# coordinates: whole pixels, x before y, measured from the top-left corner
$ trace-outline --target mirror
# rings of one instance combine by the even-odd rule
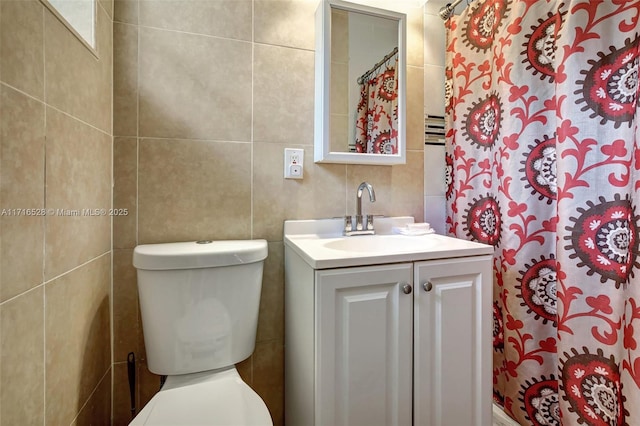
[[[314,144],[314,162],[325,163],[369,164],[383,165],[402,164],[406,162],[405,145],[406,53],[406,18],[405,14],[337,0],[322,0],[316,14],[316,60]]]

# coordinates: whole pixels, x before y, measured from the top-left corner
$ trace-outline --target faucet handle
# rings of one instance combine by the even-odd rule
[[[344,217],[344,231],[345,233],[350,232],[353,230],[352,220],[352,216],[348,215],[347,215],[345,216]]]
[[[372,231],[374,230],[374,226],[373,222],[374,218],[374,215],[368,214],[365,217],[364,225],[364,229]]]

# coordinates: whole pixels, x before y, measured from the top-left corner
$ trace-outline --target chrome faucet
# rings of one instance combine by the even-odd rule
[[[375,202],[376,200],[375,192],[372,185],[366,182],[362,182],[357,189],[357,210],[355,218],[355,226],[353,226],[353,222],[351,216],[345,216],[345,225],[344,234],[348,236],[357,235],[369,235],[376,234],[373,225],[373,215],[366,215],[363,222],[362,207],[362,195],[365,189],[368,190],[370,202]]]

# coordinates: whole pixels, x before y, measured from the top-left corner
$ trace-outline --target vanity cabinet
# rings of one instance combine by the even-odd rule
[[[426,426],[447,425],[455,426],[468,425],[492,425],[492,349],[492,281],[491,256],[435,260],[414,263],[414,277],[415,287],[414,298],[413,345],[414,355],[413,424]]]
[[[317,371],[315,420],[310,417],[296,421],[287,421],[288,425],[304,424],[329,425],[410,425],[412,400],[412,295],[404,292],[410,291],[413,275],[412,264],[398,264],[338,269],[317,270],[315,274],[316,312],[316,367]]]
[[[295,246],[285,241],[285,422],[287,426],[312,425],[408,425],[491,425],[491,296],[492,290],[491,255],[464,255],[464,250],[413,256],[410,261],[343,267],[312,267]]]

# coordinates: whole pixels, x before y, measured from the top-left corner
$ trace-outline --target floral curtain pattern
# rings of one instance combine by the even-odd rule
[[[364,80],[361,85],[360,100],[357,107],[355,145],[357,153],[393,154],[397,154],[398,148],[398,126],[398,109],[397,98],[398,82],[396,73],[397,65],[397,55],[391,59],[395,64],[387,65],[384,69],[374,73]]]
[[[640,155],[637,114],[640,1],[610,0],[475,0],[462,14],[447,20],[446,74],[447,144],[447,228],[452,235],[494,245],[494,334],[494,399],[522,425],[640,425],[640,262],[638,258],[640,211]]]

